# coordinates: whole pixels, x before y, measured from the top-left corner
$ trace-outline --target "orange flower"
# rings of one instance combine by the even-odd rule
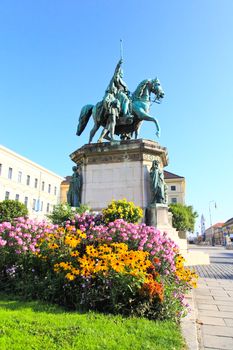
[[[164,296],[164,292],[162,284],[158,283],[159,282],[152,280],[154,281],[151,281],[144,283],[141,290],[141,294],[150,298],[148,299],[153,299],[157,295],[161,302],[162,301]]]

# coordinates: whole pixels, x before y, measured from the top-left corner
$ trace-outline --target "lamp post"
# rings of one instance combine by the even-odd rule
[[[209,203],[209,212],[210,218],[211,234],[211,240],[212,246],[216,245],[214,243],[214,235],[212,223],[211,208],[211,203],[215,203],[215,209],[216,207],[216,202],[213,200],[212,199]]]

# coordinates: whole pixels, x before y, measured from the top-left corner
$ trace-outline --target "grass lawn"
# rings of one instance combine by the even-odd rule
[[[179,327],[170,322],[156,322],[138,318],[124,318],[120,316],[116,316],[104,315],[92,312],[88,313],[67,312],[60,308],[53,305],[43,303],[38,301],[26,302],[18,300],[18,299],[0,295],[0,350],[66,350],[70,349],[81,350],[129,350],[164,350],[175,349],[180,350],[186,348],[183,341]]]

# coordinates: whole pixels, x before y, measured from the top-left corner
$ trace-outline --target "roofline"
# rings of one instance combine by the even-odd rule
[[[61,176],[40,165],[21,155],[4,146],[0,144],[0,150],[1,150],[5,151],[13,155],[26,162],[35,166],[41,170],[42,170],[50,174],[59,178],[61,179],[59,180],[64,180],[64,177]]]
[[[165,174],[168,173],[166,174],[170,174],[171,178],[179,178],[184,179],[184,177],[182,176],[177,175],[166,170],[164,170],[164,177],[166,178]]]

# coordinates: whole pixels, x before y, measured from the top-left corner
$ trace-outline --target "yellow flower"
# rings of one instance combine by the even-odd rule
[[[112,259],[111,264],[112,269],[116,271],[117,272],[123,272],[124,270],[124,263],[121,262],[117,260],[113,260]]]
[[[75,252],[71,252],[70,254],[72,257],[76,257],[79,256],[79,252],[77,251],[73,251]]]
[[[65,276],[67,279],[71,281],[75,279],[75,276],[73,274],[69,273],[68,272]]]
[[[64,243],[72,248],[76,248],[76,247],[81,241],[81,239],[76,239],[75,237],[68,235],[65,238],[65,239]]]
[[[48,246],[48,248],[52,249],[56,249],[60,247],[55,243],[49,243]]]

